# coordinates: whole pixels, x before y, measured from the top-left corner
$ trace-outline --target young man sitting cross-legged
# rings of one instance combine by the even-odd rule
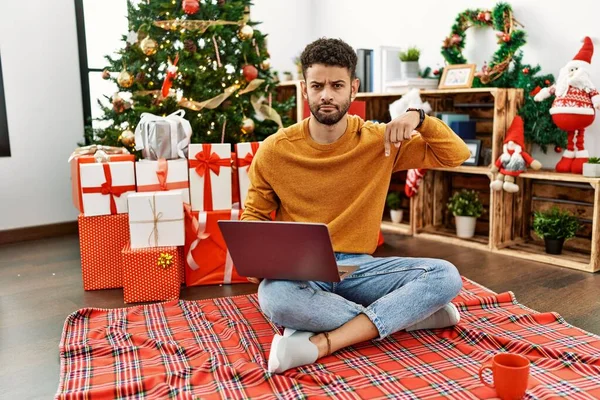
[[[260,147],[250,167],[250,185],[242,220],[269,220],[273,209],[279,221],[318,222],[328,225],[338,264],[360,266],[339,283],[307,281],[263,280],[257,290],[261,309],[273,322],[286,328],[283,336],[274,335],[267,369],[276,373],[313,362],[344,347],[375,338],[384,338],[396,331],[448,327],[459,322],[459,312],[450,302],[458,293],[462,285],[460,275],[451,263],[438,259],[397,257],[375,258],[370,255],[376,248],[381,218],[392,172],[409,169],[458,166],[471,155],[461,139],[444,123],[417,110],[410,110],[386,125],[367,122],[346,113],[357,93],[359,82],[355,75],[357,57],[349,45],[338,39],[319,39],[306,47],[301,57],[305,80],[301,84],[304,97],[309,103],[310,117],[267,138]]]

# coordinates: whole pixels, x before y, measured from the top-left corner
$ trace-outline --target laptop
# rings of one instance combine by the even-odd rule
[[[339,282],[346,276],[357,270],[358,266],[338,266],[336,260],[328,229],[327,224],[271,221],[247,221],[221,220],[218,224],[237,271],[241,276],[271,279],[309,281]]]

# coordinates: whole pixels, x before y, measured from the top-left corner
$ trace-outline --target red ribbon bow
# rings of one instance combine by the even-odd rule
[[[131,191],[135,191],[135,185],[115,186],[112,185],[112,176],[109,164],[103,163],[102,165],[106,181],[100,187],[88,188],[82,188],[82,194],[100,193],[103,195],[110,195],[110,211],[112,215],[117,214],[116,201],[115,203],[114,197],[120,197],[124,193]]]
[[[251,148],[252,152],[247,153],[245,157],[241,158],[238,158],[238,168],[246,167],[247,172],[248,171],[254,157],[259,147],[259,143],[257,142],[251,142]]]
[[[164,191],[168,190],[167,186],[168,164],[166,160],[167,159],[161,158],[159,159],[158,160],[158,165],[156,173],[159,184],[160,190]]]
[[[230,158],[220,158],[218,154],[212,152],[212,148],[211,144],[203,144],[203,150],[194,155],[195,159],[190,159],[190,167],[194,168],[196,172],[200,177],[204,177],[204,211],[213,211],[212,190],[211,175],[210,171],[214,172],[218,177],[221,167],[231,167],[231,162]]]

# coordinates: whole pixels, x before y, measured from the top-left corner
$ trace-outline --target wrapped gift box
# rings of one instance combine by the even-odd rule
[[[246,143],[240,143],[236,144],[236,162],[239,185],[239,195],[240,205],[243,209],[250,183],[248,174],[251,163],[259,147],[261,142],[250,142]]]
[[[183,201],[190,204],[189,191],[188,164],[187,159],[169,160],[161,159],[157,161],[141,160],[135,164],[137,185],[137,192],[172,191],[177,190],[181,191],[182,195]]]
[[[97,163],[99,161],[108,161],[112,163],[119,162],[125,162],[129,165],[133,165],[135,161],[135,156],[131,154],[105,154],[105,157],[97,157],[93,155],[84,155],[74,156],[69,160],[71,171],[72,197],[74,206],[82,213],[84,212],[83,197],[81,185],[80,165]]]
[[[123,273],[121,251],[129,239],[129,229],[128,218],[126,214],[122,214],[88,217],[80,214],[78,218],[81,261],[83,284],[85,290],[92,290],[118,288],[123,286]]]
[[[190,207],[186,206],[185,218],[186,240],[184,249],[185,265],[185,281],[187,286],[240,283],[248,283],[247,279],[239,275],[236,271],[217,223],[220,220],[240,219],[240,210],[215,211],[201,212],[192,211]]]
[[[186,114],[184,110],[179,110],[165,117],[142,112],[138,125],[136,126],[135,135],[136,150],[142,150],[142,157],[149,160],[185,158],[192,131],[190,123],[182,117]]]
[[[237,203],[238,207],[240,202],[239,183],[238,172],[237,161],[237,157],[235,152],[231,152],[232,168],[232,207]]]
[[[127,198],[129,194],[135,192],[135,175],[133,162],[107,162],[105,163],[80,164],[80,179],[82,195],[83,210],[84,216],[94,216],[127,213]]]
[[[132,249],[128,242],[122,250],[123,280],[123,289],[124,301],[128,303],[171,300],[179,298],[182,274],[183,256],[181,247],[161,247],[138,249]]]
[[[190,191],[192,210],[199,211],[230,210],[232,207],[232,187],[231,148],[230,144],[191,144],[189,147],[189,167]]]
[[[183,204],[181,192],[177,191],[170,192],[161,192],[133,193],[128,197],[129,211],[130,245],[132,249],[152,247],[175,246],[183,246],[185,241],[184,236]]]

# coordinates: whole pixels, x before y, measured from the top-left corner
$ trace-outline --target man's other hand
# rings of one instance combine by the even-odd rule
[[[394,144],[398,149],[404,140],[410,140],[416,127],[419,125],[420,119],[419,113],[414,111],[409,111],[396,118],[386,125],[386,128],[384,136],[385,157],[389,156],[391,153],[391,144]]]

